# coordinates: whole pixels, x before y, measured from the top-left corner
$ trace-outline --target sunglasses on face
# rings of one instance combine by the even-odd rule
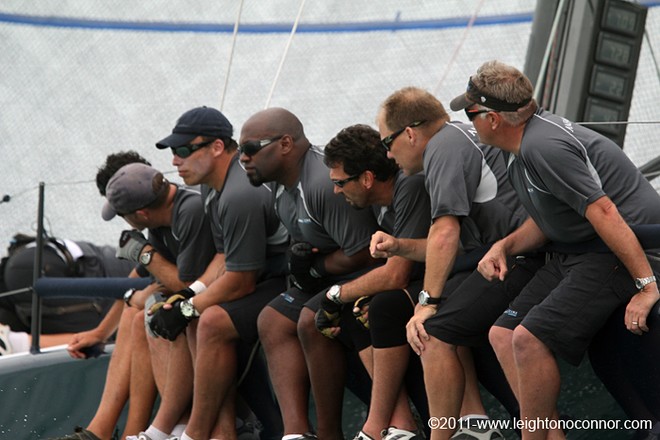
[[[492,112],[496,112],[498,111],[488,109],[482,110],[472,110],[466,109],[464,110],[465,112],[467,117],[471,122],[480,114]]]
[[[286,135],[281,135],[276,137],[268,139],[249,141],[243,144],[238,146],[238,155],[244,154],[251,157],[257,154],[261,150],[267,146],[281,139]]]
[[[332,179],[331,179],[333,184],[339,188],[343,188],[348,182],[358,179],[361,174],[362,173],[359,173],[340,180]]]
[[[216,139],[196,144],[190,144],[184,145],[177,147],[171,147],[172,153],[177,156],[181,158],[186,158],[196,151],[209,145],[215,141]]]
[[[383,146],[387,151],[391,151],[391,146],[396,138],[408,128],[408,127],[413,128],[417,127],[426,122],[425,119],[421,121],[416,121],[396,131],[382,139],[381,142]]]

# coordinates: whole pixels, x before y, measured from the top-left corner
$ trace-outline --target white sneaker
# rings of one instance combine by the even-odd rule
[[[366,434],[363,431],[359,431],[356,435],[353,440],[375,440]]]
[[[0,324],[0,356],[7,355],[11,354],[13,352],[12,347],[9,340],[9,334],[11,331],[10,327],[6,325]]]
[[[461,426],[451,438],[450,440],[505,440],[499,429],[491,429],[487,427],[479,427],[471,423],[470,426]]]
[[[393,427],[389,427],[388,429],[384,430],[381,434],[383,440],[422,440],[422,437],[413,432]]]

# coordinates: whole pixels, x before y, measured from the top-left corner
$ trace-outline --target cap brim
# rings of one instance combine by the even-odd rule
[[[174,148],[188,144],[199,135],[193,134],[173,133],[167,137],[156,143],[156,147],[160,149],[170,148]]]
[[[115,210],[111,207],[110,203],[106,200],[102,209],[102,216],[103,220],[108,221],[115,217],[117,214]]]
[[[466,93],[464,93],[454,98],[450,103],[450,107],[452,111],[457,111],[462,110],[474,104],[474,102],[468,99]]]

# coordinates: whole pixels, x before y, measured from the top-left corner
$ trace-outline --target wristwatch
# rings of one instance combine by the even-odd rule
[[[418,300],[419,304],[423,306],[432,305],[436,305],[440,303],[441,302],[441,298],[437,298],[431,297],[428,291],[424,290],[422,290],[419,294]]]
[[[635,284],[636,288],[640,291],[647,285],[656,282],[656,277],[654,276],[649,276],[651,277],[639,278],[635,278]]]
[[[147,266],[151,263],[153,256],[153,254],[157,252],[156,251],[155,249],[151,249],[139,255],[139,261],[142,266]]]
[[[124,301],[127,306],[131,307],[130,301],[137,289],[133,288],[130,288],[124,293],[123,298]]]
[[[341,305],[343,304],[340,297],[341,295],[341,286],[339,285],[334,285],[330,287],[330,288],[327,292],[327,297],[335,303]]]
[[[190,298],[182,301],[179,306],[182,314],[185,318],[190,319],[196,318],[200,316],[199,312],[197,311],[192,302]]]

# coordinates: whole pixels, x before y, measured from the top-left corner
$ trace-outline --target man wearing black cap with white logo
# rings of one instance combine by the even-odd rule
[[[274,212],[271,192],[264,186],[252,187],[238,161],[237,144],[232,138],[234,128],[220,111],[207,107],[199,107],[188,111],[179,118],[171,134],[156,144],[159,149],[170,148],[173,154],[173,163],[186,183],[191,185],[202,184],[207,215],[210,219],[215,245],[224,269],[205,291],[188,300],[174,303],[171,309],[163,307],[154,314],[151,327],[163,336],[174,335],[190,323],[192,331],[187,332],[191,348],[196,355],[194,359],[194,392],[191,418],[181,439],[235,438],[235,400],[237,373],[237,346],[242,345],[253,345],[258,339],[256,322],[258,314],[265,305],[284,289],[285,251],[289,237]]]
[[[430,415],[456,421],[460,415],[478,415],[461,420],[458,432],[454,434],[455,424],[431,431],[432,440],[446,439],[453,435],[465,439],[466,431],[487,432],[488,438],[497,439],[502,435],[495,429],[480,429],[476,424],[486,413],[481,401],[472,358],[472,351],[488,349],[487,332],[491,325],[518,291],[515,284],[489,283],[475,269],[456,274],[449,283],[448,277],[460,248],[469,252],[484,248],[514,230],[524,221],[526,215],[506,177],[506,164],[503,152],[480,142],[471,125],[451,121],[442,104],[427,91],[411,86],[393,93],[382,105],[377,120],[384,147],[408,176],[423,170],[431,203],[431,225],[425,246],[407,246],[406,242],[396,239],[371,244],[379,252],[395,250],[395,254],[418,261],[427,261],[424,282],[415,314],[407,325],[407,340],[422,360]],[[543,259],[529,256],[518,260],[512,278],[522,285]],[[513,400],[506,408],[511,412],[515,411],[515,402],[500,371],[500,382],[506,388],[497,398]],[[485,368],[496,372],[499,368],[495,361],[495,368]],[[456,277],[465,277],[462,282],[456,283]]]
[[[600,238],[612,252],[584,252],[559,253],[541,269],[495,324],[490,333],[490,338],[520,404],[522,420],[546,420],[555,417],[560,384],[556,355],[573,364],[580,362],[591,339],[618,306],[628,303],[623,324],[631,332],[640,336],[649,331],[647,320],[651,308],[660,298],[653,270],[640,243],[629,225],[660,224],[660,197],[618,146],[608,138],[540,108],[532,97],[533,88],[529,79],[517,69],[497,61],[491,61],[483,64],[469,81],[467,91],[450,102],[453,110],[465,110],[483,141],[509,153],[508,177],[530,217],[520,228],[495,244],[479,264],[479,271],[490,280],[508,278],[507,256],[538,247],[548,241],[578,244]],[[531,432],[523,427],[523,439],[547,438],[548,430],[543,426]],[[553,432],[554,438],[563,438],[562,432]]]

